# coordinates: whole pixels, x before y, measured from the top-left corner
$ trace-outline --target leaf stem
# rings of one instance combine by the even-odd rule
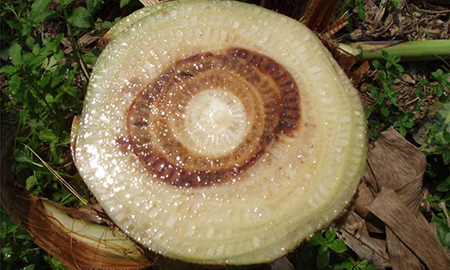
[[[450,57],[450,40],[426,40],[424,41],[411,41],[405,42],[397,41],[375,42],[359,42],[347,44],[343,43],[337,44],[339,48],[353,55],[361,58],[367,60],[383,59],[381,52],[386,51],[391,55],[395,55],[401,57],[401,61],[411,61],[431,59],[448,58]]]
[[[73,30],[71,26],[68,22],[69,14],[68,16],[67,8],[63,8],[63,12],[66,23],[67,29],[68,29],[68,33],[73,50],[73,55],[76,61],[81,68],[84,76],[85,76],[86,80],[89,81],[89,72],[88,72],[84,63],[80,55],[80,49],[73,35]]]
[[[51,113],[56,117],[57,115],[56,111],[49,105],[45,98],[45,93],[42,89],[42,88],[37,86],[34,82],[30,82],[30,85],[35,89],[38,94],[39,92],[39,96],[46,106]]]

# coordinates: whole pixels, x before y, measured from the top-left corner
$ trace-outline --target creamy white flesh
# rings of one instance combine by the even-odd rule
[[[76,159],[80,174],[107,213],[121,229],[141,244],[166,256],[193,262],[213,264],[249,264],[271,261],[285,254],[318,229],[330,223],[346,206],[353,196],[361,177],[365,156],[365,123],[363,109],[357,93],[343,73],[313,33],[297,21],[258,7],[237,2],[217,1],[182,1],[153,6],[121,23],[117,34],[99,58],[91,79],[77,136]],[[138,92],[151,83],[168,67],[178,60],[203,52],[215,52],[234,47],[243,48],[268,56],[283,66],[292,75],[299,89],[301,116],[299,129],[290,137],[281,135],[255,164],[232,181],[207,187],[183,188],[172,186],[152,177],[132,151],[124,152],[117,143],[117,139],[127,133],[127,112]],[[177,132],[192,150],[208,155],[225,155],[248,133],[246,112],[235,96],[223,93],[221,89],[211,89],[193,96],[188,106],[185,126],[190,128]]]

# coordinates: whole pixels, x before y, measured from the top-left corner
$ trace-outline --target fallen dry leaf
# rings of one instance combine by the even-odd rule
[[[342,239],[358,256],[358,257],[367,259],[372,265],[378,269],[385,269],[390,267],[389,256],[386,252],[385,248],[381,248],[378,244],[373,241],[368,232],[365,221],[359,215],[354,212],[350,213],[344,228],[337,232],[340,239]]]
[[[391,259],[392,269],[400,269],[419,270],[424,269],[418,258],[412,252],[409,248],[404,245],[401,241],[393,232],[390,228],[386,228],[386,233],[387,245],[389,249],[389,254]]]
[[[344,226],[338,230],[338,234],[353,251],[362,259],[366,259],[373,265],[379,269],[384,269],[390,266],[395,270],[419,270],[427,268],[431,270],[450,269],[450,260],[431,226],[419,210],[422,197],[422,188],[423,176],[426,165],[426,159],[419,149],[410,143],[391,127],[382,133],[380,138],[369,151],[367,161],[368,165],[358,191],[358,196],[355,201],[354,212],[350,213]],[[380,240],[380,235],[385,238]]]
[[[376,216],[380,218],[393,233],[418,257],[427,265],[430,270],[450,269],[450,261],[436,235],[432,233],[430,226],[425,220],[412,214],[410,210],[401,201],[400,196],[392,189],[387,187],[382,189],[380,193],[368,207]],[[405,262],[405,256],[400,259]]]

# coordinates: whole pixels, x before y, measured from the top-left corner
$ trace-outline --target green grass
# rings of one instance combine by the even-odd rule
[[[71,159],[69,148],[71,123],[74,116],[81,113],[84,92],[88,82],[90,70],[102,50],[94,43],[86,45],[78,41],[84,35],[100,36],[118,20],[140,6],[137,1],[117,0],[105,5],[103,0],[92,0],[84,2],[68,0],[53,1],[47,0],[14,0],[1,2],[1,18],[2,22],[1,49],[2,65],[0,73],[6,84],[2,85],[1,100],[2,119],[17,119],[18,129],[14,144],[14,171],[18,182],[36,195],[49,198],[65,206],[78,207],[81,203],[59,181],[25,146],[29,146],[78,191],[85,198],[93,199],[77,172]],[[430,204],[430,212],[424,209],[429,219],[437,225],[438,234],[443,245],[450,248],[450,232],[441,205],[450,199],[450,143],[449,66],[444,64],[429,75],[420,79],[421,84],[416,93],[417,99],[412,104],[412,110],[406,110],[398,104],[398,93],[392,85],[402,76],[404,70],[397,57],[383,53],[384,61],[373,61],[373,68],[378,71],[369,88],[374,103],[366,109],[369,125],[369,135],[372,140],[377,138],[381,131],[392,125],[404,136],[419,147],[426,154],[428,162],[426,177],[431,193],[425,203]],[[315,233],[310,242],[301,245],[289,258],[296,269],[321,269],[374,270],[366,261],[359,261],[331,229]],[[29,235],[19,230],[2,210],[1,231],[1,269],[66,269],[59,262],[37,247],[31,240]],[[365,20],[363,1],[355,0],[352,5],[357,7],[359,19]],[[419,114],[427,116],[419,121],[415,116]],[[434,99],[433,105],[427,105],[426,100]],[[421,135],[416,136],[419,130]]]

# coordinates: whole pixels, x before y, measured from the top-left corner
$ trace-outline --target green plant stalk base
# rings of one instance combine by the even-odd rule
[[[386,51],[391,55],[395,55],[401,57],[401,61],[412,61],[428,59],[433,59],[450,58],[450,40],[428,40],[424,41],[412,41],[399,43],[390,41],[386,42],[368,42],[364,43],[360,42],[348,44],[341,43],[337,44],[339,48],[353,55],[365,60],[383,59],[381,51]]]

